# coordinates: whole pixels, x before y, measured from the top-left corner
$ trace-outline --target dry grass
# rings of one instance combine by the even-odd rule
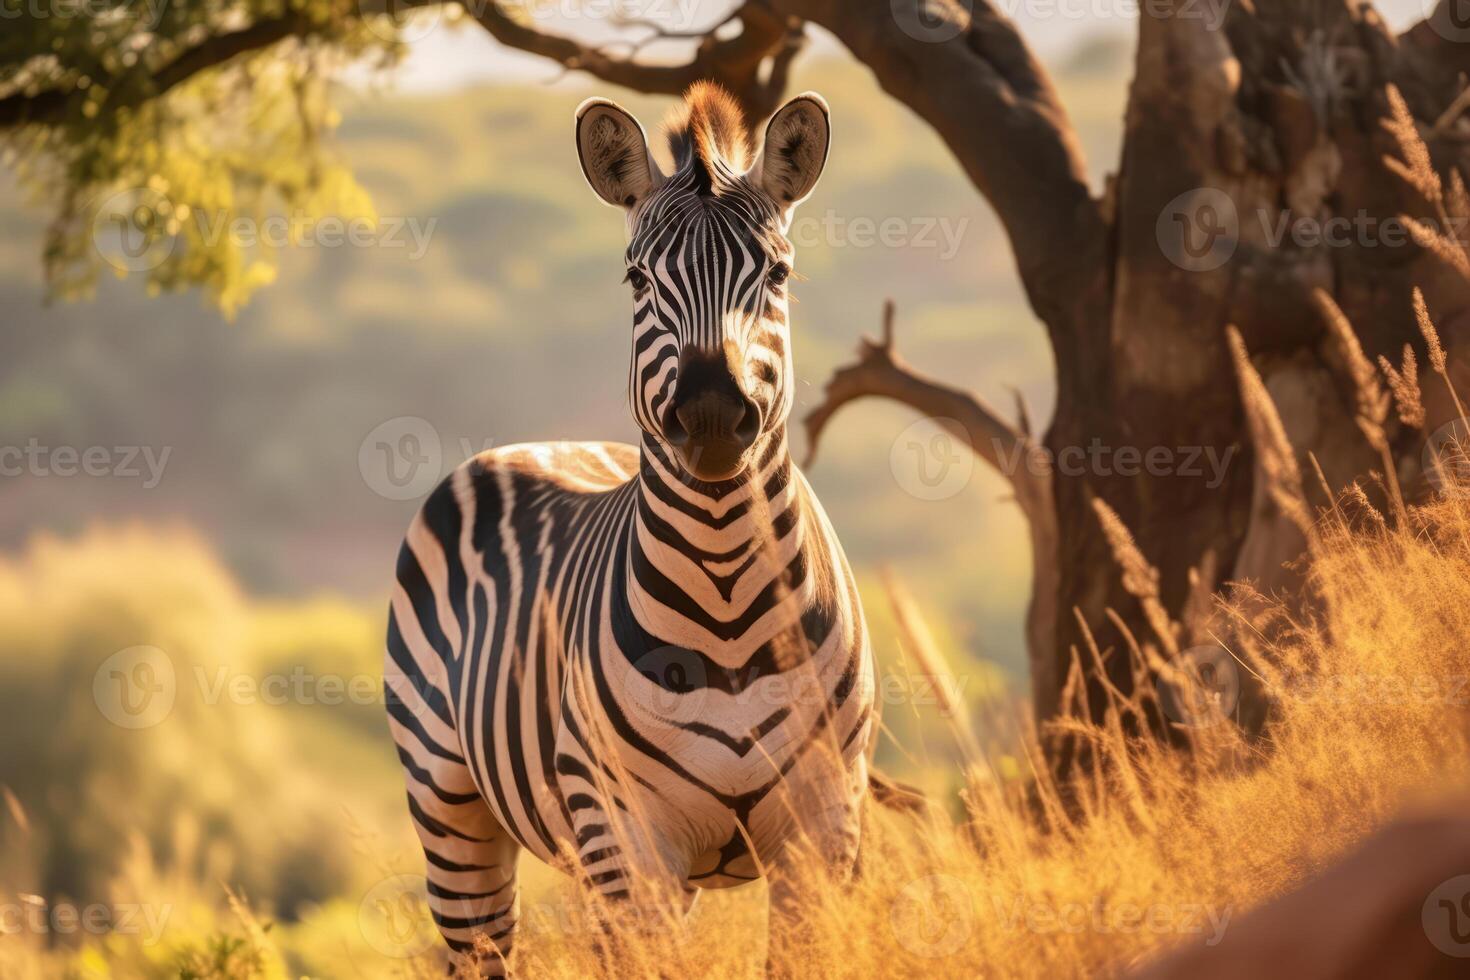
[[[1114,692],[1105,717],[1054,722],[1056,732],[1089,742],[1101,768],[1086,781],[1060,789],[1046,776],[1034,735],[1014,750],[1029,766],[990,766],[962,703],[937,704],[965,761],[967,785],[952,813],[870,813],[860,878],[843,885],[826,880],[814,859],[802,864],[811,887],[786,967],[801,976],[911,975],[1036,977],[1121,975],[1166,949],[1212,945],[1248,910],[1302,884],[1405,809],[1470,790],[1470,656],[1470,491],[1447,466],[1445,491],[1433,502],[1385,518],[1354,487],[1312,526],[1308,587],[1316,598],[1312,620],[1294,622],[1283,607],[1250,593],[1240,607],[1221,605],[1212,621],[1234,625],[1221,639],[1271,694],[1269,721],[1260,737],[1247,737],[1229,719],[1231,705],[1190,698],[1199,711],[1177,726],[1187,751],[1130,732],[1124,718],[1157,711],[1156,690],[1147,679],[1131,697]],[[444,960],[421,903],[397,958],[371,930],[372,890],[343,894],[299,921],[272,923],[186,859],[197,845],[173,844],[174,866],[164,872],[136,842],[115,887],[120,900],[169,900],[174,915],[155,945],[121,933],[48,948],[48,936],[19,934],[0,940],[0,976],[263,978],[293,976],[440,976]],[[522,931],[513,963],[523,977],[760,977],[766,960],[765,888],[758,884],[704,895],[689,924],[655,919],[640,930],[608,935],[575,887],[527,859]],[[1187,632],[1157,604],[1158,578],[1114,514],[1099,510],[1131,589],[1152,611],[1153,637],[1138,637],[1128,650],[1082,649],[1078,658],[1132,657],[1139,677],[1191,682],[1178,660]],[[890,581],[889,590],[905,653],[921,674],[939,682],[950,669],[912,596]],[[361,868],[373,887],[393,873],[418,871],[417,854],[380,868],[381,854]],[[28,834],[35,824],[14,796],[5,796],[8,818]],[[1282,467],[1291,460],[1282,436]]]
[[[1111,767],[1104,785],[1081,788],[1088,817],[1058,824],[1055,807],[1040,820],[1033,785],[995,786],[987,768],[975,766],[968,820],[879,814],[873,821],[860,879],[844,887],[821,887],[806,909],[807,932],[793,969],[805,976],[911,975],[1041,977],[1118,974],[1166,945],[1210,943],[1245,911],[1300,884],[1409,805],[1470,785],[1469,664],[1462,643],[1470,631],[1470,506],[1459,496],[1412,511],[1411,527],[1355,529],[1341,516],[1322,522],[1311,577],[1326,610],[1318,622],[1294,624],[1289,642],[1270,646],[1252,667],[1270,675],[1273,698],[1270,726],[1262,739],[1250,743],[1222,717],[1201,716],[1190,753],[1125,738],[1110,718],[1071,726],[1102,747]],[[518,954],[529,976],[570,978],[609,973],[619,976],[758,976],[764,955],[759,887],[749,892],[707,896],[688,934],[654,932],[618,941],[614,957],[566,917],[554,923],[545,904],[531,914]]]
[[[1000,776],[975,763],[962,812],[917,818],[881,812],[871,822],[860,880],[813,891],[792,968],[808,976],[908,975],[1045,977],[1120,974],[1165,947],[1207,944],[1251,908],[1302,883],[1405,808],[1470,786],[1465,638],[1470,633],[1470,488],[1409,512],[1407,521],[1366,520],[1346,501],[1318,523],[1310,576],[1323,610],[1315,621],[1281,627],[1283,611],[1251,605],[1253,621],[1272,617],[1279,643],[1235,646],[1276,695],[1264,737],[1250,742],[1224,717],[1201,715],[1187,753],[1123,735],[1116,714],[1140,708],[1139,699],[1118,702],[1110,716],[1066,727],[1094,741],[1108,765],[1103,779],[1077,788],[1081,815],[1066,819],[1034,769]],[[271,978],[285,976],[442,976],[442,956],[421,921],[410,959],[385,956],[363,943],[362,894],[346,894],[314,915],[313,924],[264,921],[228,898],[219,880],[151,870],[151,856],[129,858],[117,892],[133,900],[167,895],[176,907],[160,944],[142,949],[139,936],[115,935],[48,950],[45,937],[7,936],[0,944],[0,976],[159,977]],[[515,959],[524,977],[760,976],[765,957],[764,888],[758,885],[704,895],[689,927],[655,928],[605,944],[571,885],[526,863],[525,925]],[[923,632],[917,603],[900,592],[908,652],[929,675],[949,669]],[[957,736],[975,751],[963,710],[951,710]]]

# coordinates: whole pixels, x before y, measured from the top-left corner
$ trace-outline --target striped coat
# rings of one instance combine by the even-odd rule
[[[503,973],[518,914],[515,863],[522,849],[580,876],[618,908],[681,910],[699,888],[732,886],[766,874],[778,914],[799,900],[799,878],[786,872],[793,842],[809,843],[839,877],[854,863],[874,718],[873,665],[857,591],[834,531],[789,454],[786,435],[792,388],[786,314],[790,208],[810,191],[827,153],[826,108],[815,96],[802,96],[772,118],[760,159],[750,164],[738,111],[713,87],[696,87],[669,133],[677,167],[660,174],[631,115],[598,100],[578,110],[578,141],[585,173],[599,195],[629,212],[628,268],[635,308],[630,394],[641,445],[561,443],[514,446],[482,453],[457,469],[428,498],[401,548],[390,614],[385,672],[391,728],[407,778],[409,809],[427,858],[430,907],[446,942],[492,976]]]

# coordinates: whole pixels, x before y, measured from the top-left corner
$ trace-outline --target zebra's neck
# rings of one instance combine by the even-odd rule
[[[810,522],[804,519],[804,486],[789,457],[784,430],[773,433],[747,474],[715,485],[688,481],[658,444],[645,435],[636,492],[636,511],[630,550],[629,607],[642,628],[664,643],[697,650],[727,667],[739,666],[768,641],[799,627],[813,597]]]

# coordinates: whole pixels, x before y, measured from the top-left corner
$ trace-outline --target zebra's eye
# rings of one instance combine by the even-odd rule
[[[771,283],[775,285],[780,285],[786,282],[790,274],[790,267],[784,262],[778,262],[772,266],[768,273],[768,278]]]
[[[641,271],[635,268],[629,268],[625,277],[625,281],[631,284],[635,291],[640,291],[648,285],[648,279]]]

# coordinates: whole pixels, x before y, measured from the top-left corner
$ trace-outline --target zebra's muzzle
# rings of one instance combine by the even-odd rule
[[[746,454],[758,436],[761,424],[759,407],[746,395],[728,371],[706,372],[694,367],[686,360],[677,384],[675,397],[664,418],[664,435],[685,468],[698,479],[711,482],[733,478],[743,469]]]

